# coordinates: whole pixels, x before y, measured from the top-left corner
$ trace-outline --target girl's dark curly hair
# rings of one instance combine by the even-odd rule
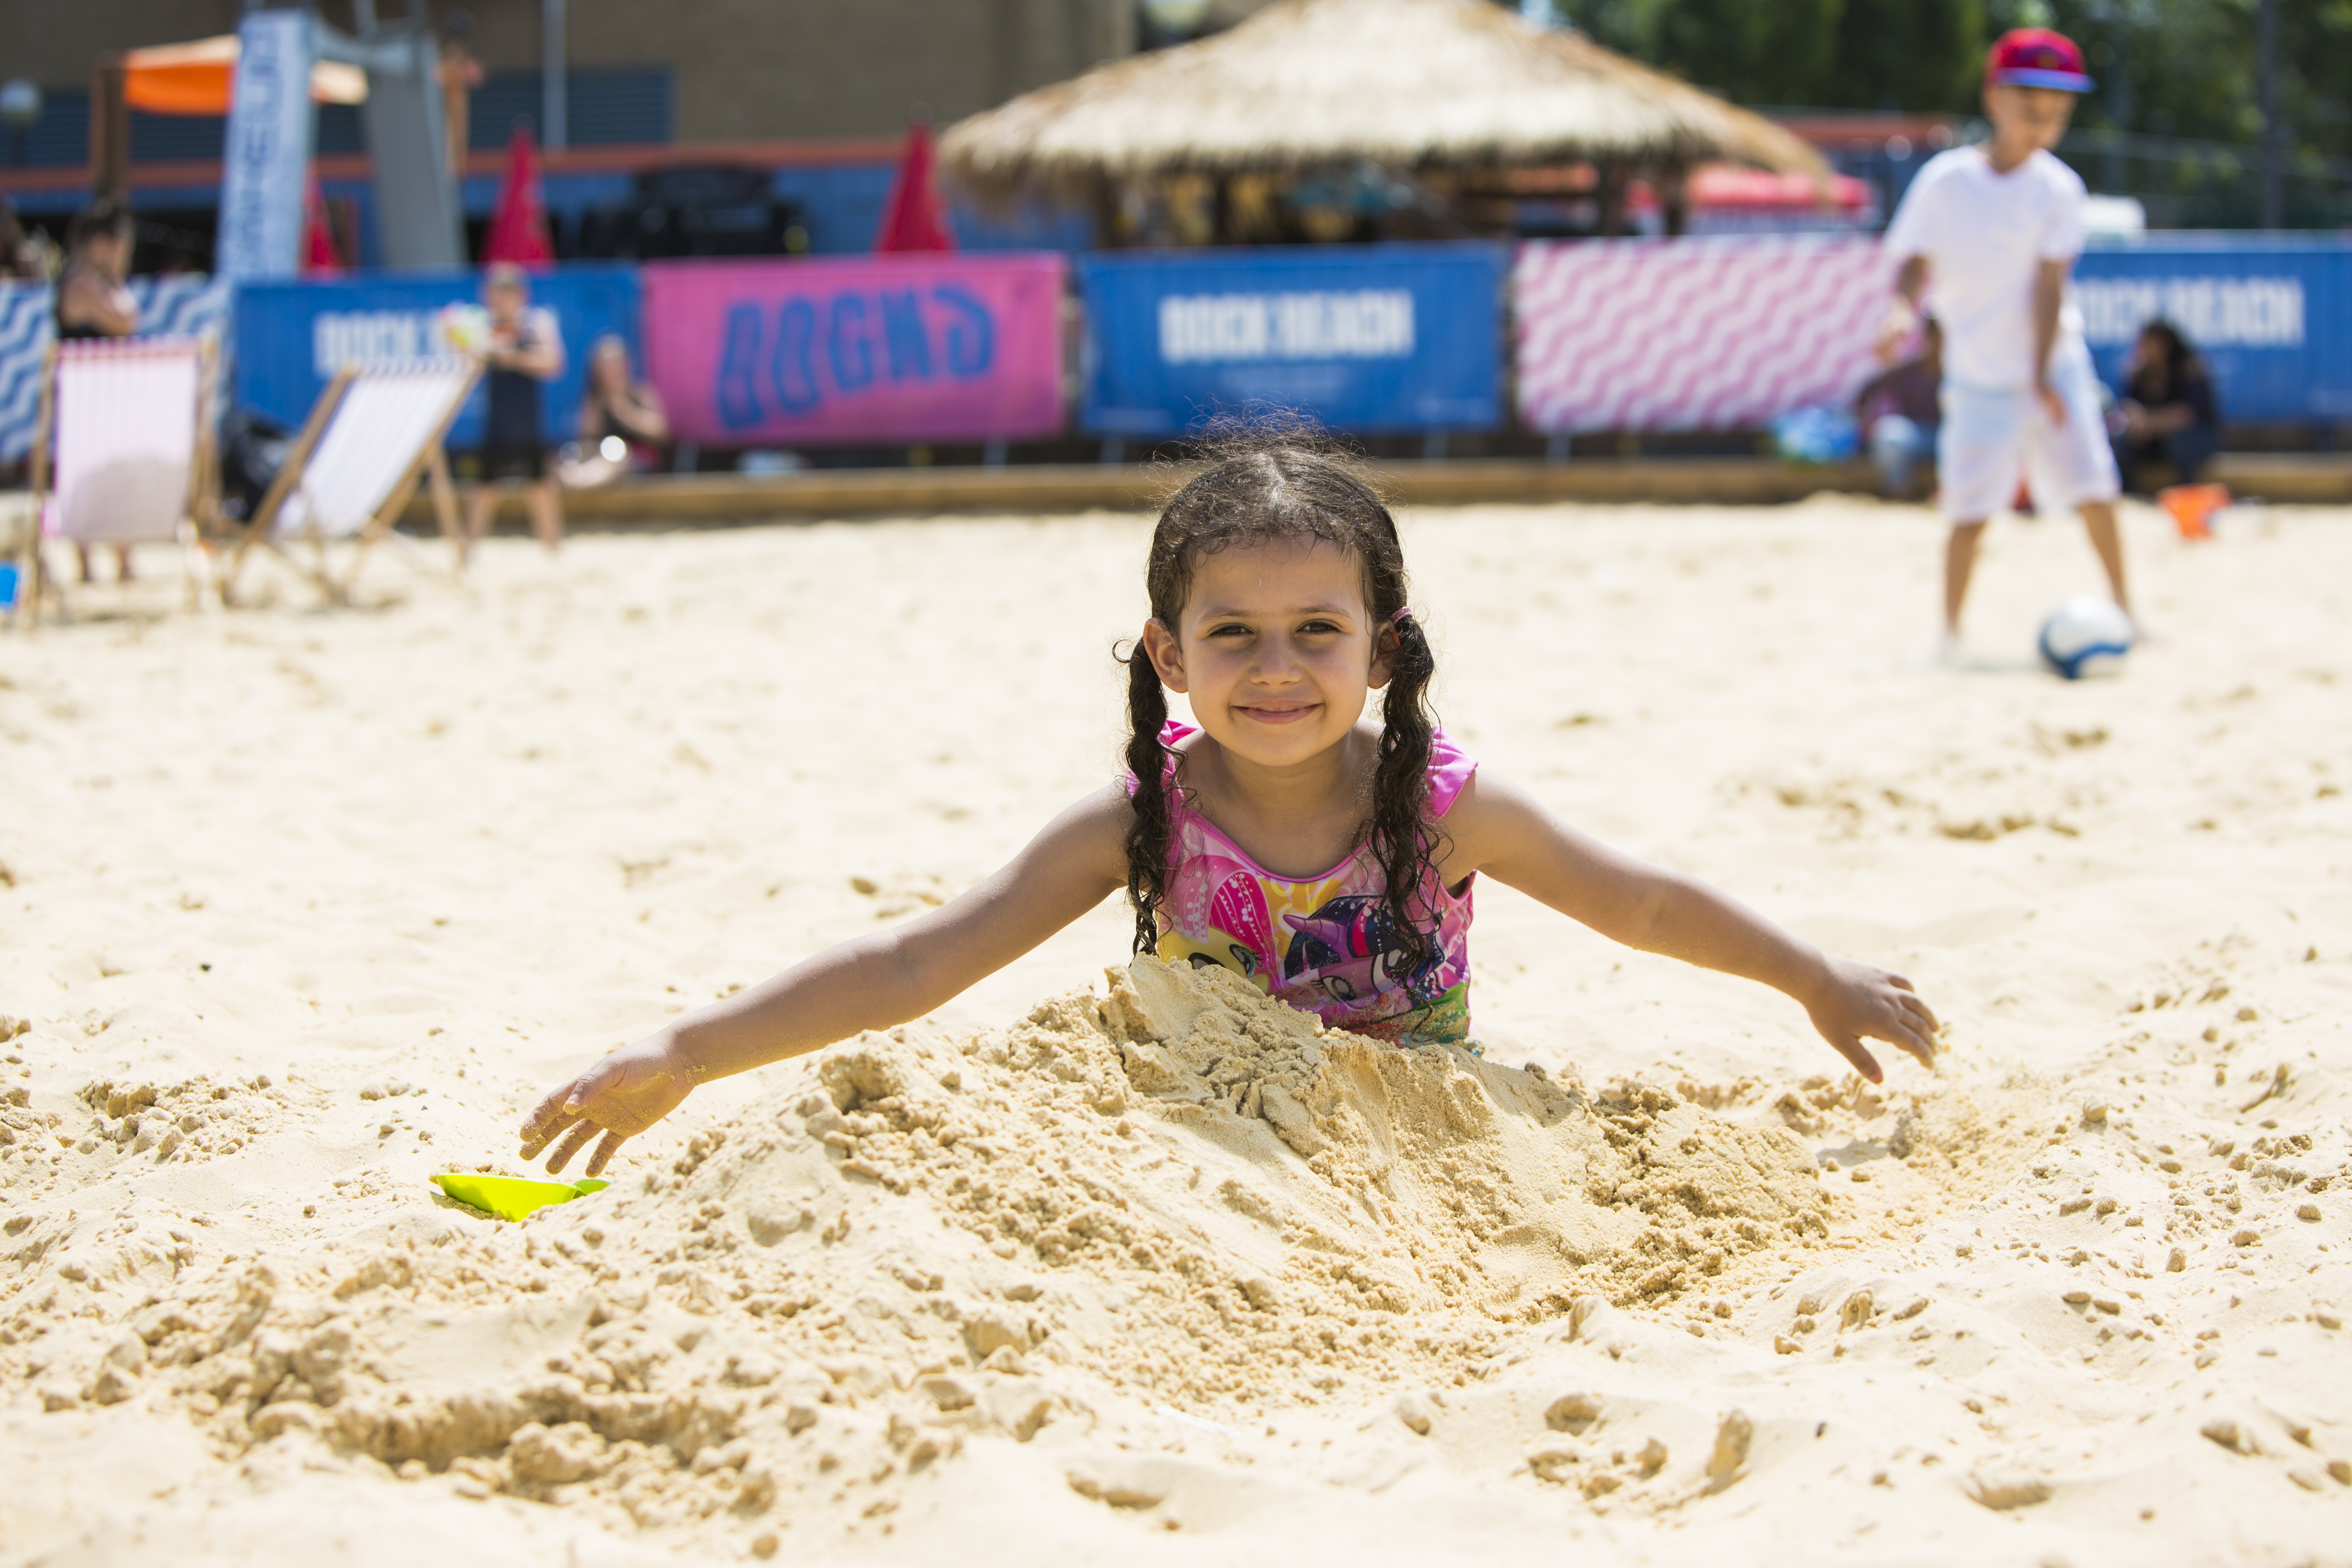
[[[1211,448],[1212,466],[1181,488],[1164,508],[1151,540],[1146,578],[1151,616],[1172,633],[1177,628],[1200,561],[1228,547],[1274,541],[1320,541],[1348,552],[1361,567],[1365,603],[1381,639],[1392,639],[1378,758],[1358,844],[1369,843],[1384,877],[1383,905],[1401,958],[1391,972],[1408,982],[1436,959],[1426,892],[1442,837],[1427,815],[1428,777],[1435,722],[1427,697],[1435,665],[1425,632],[1412,616],[1392,620],[1408,604],[1407,576],[1395,521],[1354,465],[1300,431],[1218,440]],[[1126,761],[1136,784],[1126,845],[1129,894],[1136,914],[1135,952],[1157,952],[1160,908],[1168,891],[1172,829],[1168,796],[1170,752],[1160,740],[1169,710],[1159,677],[1139,641],[1127,654],[1130,732]]]

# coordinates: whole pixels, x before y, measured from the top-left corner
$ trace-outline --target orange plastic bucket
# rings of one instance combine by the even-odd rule
[[[2172,519],[2182,540],[2201,541],[2212,539],[2211,520],[2214,514],[2231,503],[2231,492],[2224,485],[2207,483],[2168,487],[2158,493],[2155,500]]]

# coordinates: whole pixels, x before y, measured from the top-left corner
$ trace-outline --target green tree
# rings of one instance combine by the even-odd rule
[[[1971,102],[1979,81],[1987,41],[1985,13],[1979,0],[1847,0],[1840,20],[1834,64],[1812,102],[1822,106],[1946,112]]]
[[[1797,106],[1951,112],[1968,106],[1961,100],[1979,70],[1985,40],[1981,0],[1580,0],[1562,8],[1568,19],[1602,44],[1740,102]]]
[[[2255,0],[1989,0],[1990,18],[1994,28],[2025,25],[2053,26],[2082,43],[2102,90],[2084,104],[2077,119],[2084,123],[2157,134],[2248,143],[2259,141],[2263,130],[2257,75]],[[2278,0],[2278,67],[2283,115],[2293,140],[2318,151],[2352,154],[2352,0]]]
[[[2257,0],[1567,0],[1555,10],[1601,43],[1747,104],[1977,115],[1983,56],[1990,38],[2015,26],[2053,26],[2080,43],[2099,89],[2077,109],[2078,134],[2062,150],[2095,188],[2142,195],[2157,224],[2243,225],[2255,221],[2263,123],[2256,52]],[[2327,227],[2352,221],[2352,0],[2278,0],[2278,97],[2292,175],[2287,192],[2290,225]]]
[[[1657,47],[1660,59],[1672,70],[1736,100],[1769,103],[1801,102],[1833,67],[1843,0],[1781,0],[1761,5],[1747,0],[1684,0],[1661,9]]]
[[[2138,156],[2122,157],[2070,142],[2066,153],[2096,188],[2113,187],[2144,196],[2157,222],[2242,226],[2254,222],[2258,173],[2252,152],[2264,139],[2257,54],[2256,0],[1987,0],[1990,26],[2053,26],[2081,44],[2100,89],[2079,107],[2075,123],[2086,130],[2218,144],[2205,149],[2126,142]],[[2352,218],[2352,203],[2337,161],[2352,155],[2352,0],[2278,0],[2278,95],[2289,169],[2288,223],[2332,226]]]

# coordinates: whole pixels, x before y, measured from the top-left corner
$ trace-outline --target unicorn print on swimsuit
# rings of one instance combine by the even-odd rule
[[[1285,879],[1262,868],[1171,788],[1175,865],[1167,898],[1158,910],[1161,957],[1198,966],[1213,963],[1235,972],[1269,994],[1323,1017],[1328,1024],[1402,1045],[1469,1044],[1471,1033],[1468,1000],[1470,882],[1451,893],[1429,878],[1422,889],[1430,957],[1416,967],[1382,895],[1381,868],[1364,846],[1322,877]],[[1440,732],[1433,738],[1429,807],[1433,819],[1444,816],[1476,765]],[[1191,726],[1171,721],[1161,736],[1172,760],[1177,743],[1197,731]]]

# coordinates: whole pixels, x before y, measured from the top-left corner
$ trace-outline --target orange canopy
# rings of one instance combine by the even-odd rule
[[[125,100],[131,108],[152,113],[186,116],[219,116],[227,114],[233,101],[235,68],[239,53],[239,39],[234,35],[224,35],[194,42],[132,50],[123,57]],[[354,65],[319,60],[312,65],[310,93],[314,102],[356,104],[367,99],[365,73]]]

